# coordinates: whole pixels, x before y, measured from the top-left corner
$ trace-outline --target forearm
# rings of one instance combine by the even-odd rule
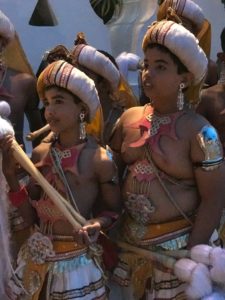
[[[215,201],[215,198],[210,201],[204,201],[204,199],[200,205],[194,225],[193,229],[190,236],[187,247],[190,249],[192,247],[198,244],[208,244],[211,236],[214,230],[217,229],[219,224],[222,212],[223,206],[222,202],[220,201]]]

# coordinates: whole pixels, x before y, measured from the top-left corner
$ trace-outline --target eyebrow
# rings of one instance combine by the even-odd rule
[[[66,98],[60,94],[57,94],[53,96],[52,99],[57,99],[55,98],[59,99],[58,98],[62,99]]]
[[[168,64],[168,62],[162,59],[158,59],[153,62],[155,63],[159,63]],[[146,59],[144,59],[144,63],[147,62],[149,61]]]

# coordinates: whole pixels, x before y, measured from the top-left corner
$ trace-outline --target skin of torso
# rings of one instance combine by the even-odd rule
[[[99,172],[98,168],[98,164],[99,156],[106,159],[106,151],[101,147],[99,147],[93,139],[89,139],[79,155],[77,166],[78,174],[75,174],[69,171],[65,171],[65,175],[67,179],[68,183],[81,215],[87,219],[89,219],[93,216],[91,214],[96,201],[100,200],[99,181],[98,175],[95,173]],[[53,227],[53,231],[55,234],[70,235],[73,233],[73,228],[67,221],[63,220],[59,220],[54,223]],[[35,159],[36,163],[44,157],[50,148],[50,144],[42,143],[35,152]],[[48,173],[50,166],[43,166],[40,170],[44,176]],[[104,169],[100,171],[103,173]]]
[[[185,185],[183,186],[169,182],[166,178],[161,178],[169,192],[180,207],[186,214],[190,215],[197,209],[199,202],[199,197],[194,184],[194,179],[193,168],[189,157],[189,153],[191,145],[191,141],[192,137],[186,129],[187,128],[193,128],[193,123],[196,123],[194,115],[190,112],[177,119],[175,129],[178,140],[174,140],[168,136],[161,136],[159,143],[163,156],[153,150],[152,158],[156,166],[162,171]],[[141,137],[139,129],[129,128],[129,124],[135,123],[137,121],[142,117],[144,110],[143,106],[136,108],[132,108],[125,113],[122,119],[122,130],[123,141],[120,145],[124,162],[129,166],[142,159],[144,154],[144,146],[133,148],[128,145]],[[169,200],[157,178],[154,178],[151,182],[147,195],[156,209],[152,216],[152,223],[159,223],[169,221],[180,217],[180,213]],[[128,172],[123,184],[123,195],[124,199],[126,201],[128,193],[133,193],[132,174]],[[112,144],[116,147],[120,144],[118,136],[113,136]],[[197,133],[196,129],[193,130]]]

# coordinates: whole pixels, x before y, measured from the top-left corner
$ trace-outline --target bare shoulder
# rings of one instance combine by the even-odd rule
[[[31,74],[18,71],[13,69],[9,69],[8,72],[9,76],[21,82],[28,83],[32,83],[37,81],[36,77]]]
[[[31,159],[34,162],[32,163],[37,163],[43,159],[49,151],[50,149],[51,143],[43,143],[45,142],[41,143],[36,147],[34,148],[32,152]]]
[[[217,84],[215,85],[214,85],[206,89],[202,89],[201,93],[200,94],[201,99],[203,98],[214,97],[216,94],[225,93],[225,86],[221,84]]]
[[[120,119],[120,122],[124,124],[136,121],[141,118],[145,110],[145,106],[135,106],[137,107],[132,107],[126,110],[122,115]]]
[[[145,110],[145,106],[135,106],[137,107],[132,107],[126,110],[121,116],[116,123],[112,131],[111,135],[109,139],[109,145],[115,152],[119,153],[123,142],[126,129],[125,129],[128,125],[136,122],[142,117]]]
[[[196,135],[205,125],[209,125],[209,123],[207,119],[203,116],[193,111],[188,111],[183,117],[181,120],[180,125],[181,131],[185,132],[190,139],[196,136]]]
[[[103,173],[107,174],[107,172],[110,172],[116,168],[115,163],[113,159],[113,153],[109,147],[105,148],[100,146],[99,145],[96,149],[94,157],[94,164],[96,172],[97,173],[101,175],[105,174]]]

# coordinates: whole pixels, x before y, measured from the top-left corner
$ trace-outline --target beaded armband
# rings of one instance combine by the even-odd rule
[[[205,125],[198,134],[197,137],[199,144],[204,153],[205,157],[204,161],[198,162],[193,165],[196,167],[200,167],[204,170],[206,171],[210,171],[215,169],[219,167],[223,161],[223,153],[222,146],[219,139],[217,132],[213,126],[209,125]]]
[[[28,200],[28,193],[25,186],[22,186],[19,191],[15,192],[10,192],[9,190],[8,195],[9,200],[13,206],[17,208],[21,206],[23,204]]]

